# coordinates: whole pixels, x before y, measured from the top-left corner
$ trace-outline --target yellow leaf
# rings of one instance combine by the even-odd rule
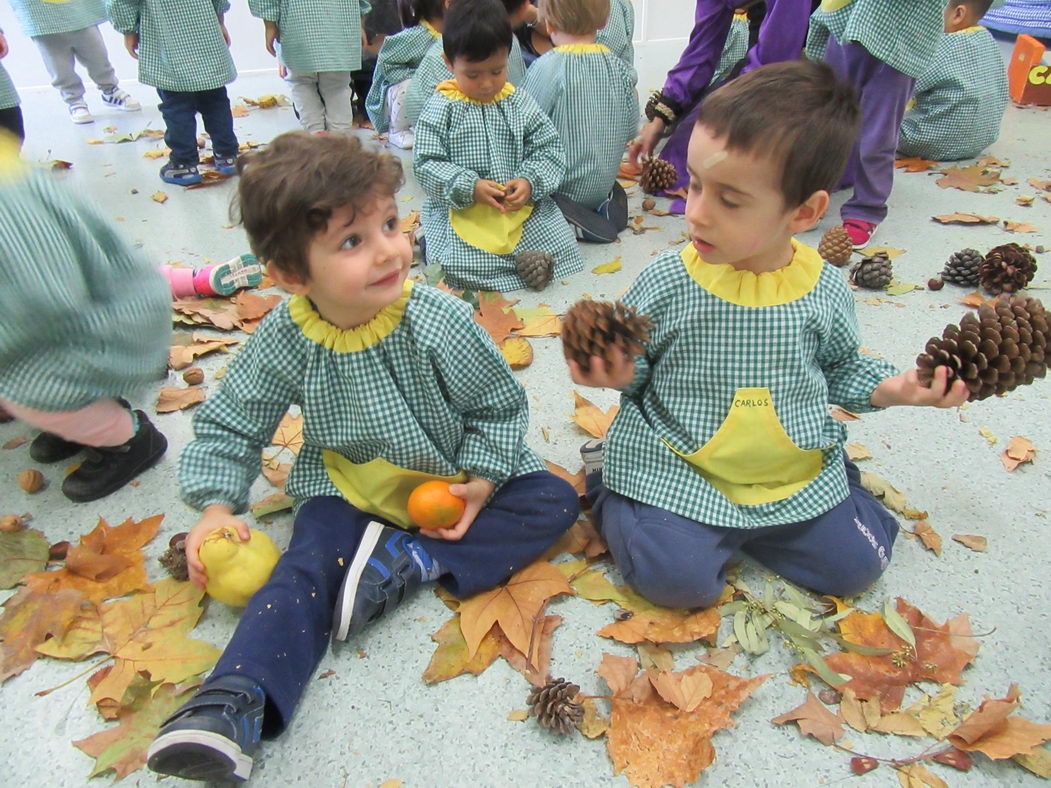
[[[502,342],[499,346],[500,352],[513,370],[523,369],[529,366],[533,361],[533,351],[531,346],[526,339],[519,337],[510,337]]]
[[[851,443],[846,446],[848,457],[851,461],[858,461],[867,459],[871,459],[873,455],[869,449],[862,444],[858,443]]]
[[[604,438],[612,421],[619,410],[619,406],[613,406],[604,412],[574,390],[575,408],[573,421],[586,432],[596,438]]]
[[[873,256],[880,253],[887,255],[891,259],[897,258],[906,252],[906,250],[885,246],[873,246],[860,250],[862,255],[867,256]]]
[[[531,712],[527,709],[522,710],[514,710],[508,714],[507,719],[509,721],[524,721],[529,718]]]
[[[156,202],[163,204],[168,200],[168,196],[165,192],[161,191],[157,191],[151,195],[151,199]]]
[[[979,429],[979,434],[987,441],[989,445],[993,445],[997,442],[997,438],[990,429],[983,427]]]
[[[1045,748],[1035,748],[1027,754],[1021,754],[1014,756],[1014,760],[1028,770],[1040,777],[1047,779],[1051,778],[1051,753]]]
[[[621,257],[618,256],[611,261],[607,263],[599,265],[592,269],[592,273],[599,274],[605,274],[614,273],[622,269],[621,261]]]

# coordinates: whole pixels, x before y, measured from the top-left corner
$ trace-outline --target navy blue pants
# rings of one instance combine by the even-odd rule
[[[8,108],[0,109],[0,129],[5,129],[17,137],[20,143],[25,140],[25,135],[23,115],[20,106],[16,106]]]
[[[700,523],[662,509],[621,496],[603,485],[600,470],[587,475],[587,493],[593,516],[626,583],[654,603],[671,607],[706,607],[715,603],[724,587],[727,564],[739,550],[791,582],[821,593],[842,596],[858,593],[875,581],[890,562],[892,545],[900,528],[895,520],[860,483],[860,472],[852,462],[845,460],[850,492],[848,498],[825,514],[803,522],[752,529],[718,527]]]
[[[278,562],[268,582],[251,599],[209,680],[232,674],[248,676],[260,684],[267,696],[263,733],[267,738],[279,734],[287,725],[302,694],[329,643],[333,613],[340,586],[368,522],[382,519],[357,509],[339,496],[313,498],[302,505],[296,516],[289,546]],[[418,541],[446,571],[437,582],[462,599],[499,584],[544,552],[575,522],[579,514],[579,497],[569,484],[544,470],[516,477],[503,484],[459,542],[418,537]]]
[[[191,92],[172,91],[157,89],[161,102],[159,107],[166,124],[165,142],[171,150],[171,160],[178,165],[189,165],[199,163],[196,114],[201,113],[204,126],[211,138],[214,155],[222,157],[232,157],[238,154],[238,142],[233,127],[233,120],[227,90],[225,86],[211,90]]]

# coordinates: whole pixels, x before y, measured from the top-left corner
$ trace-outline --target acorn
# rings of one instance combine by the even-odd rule
[[[39,470],[33,469],[27,469],[20,472],[17,478],[18,484],[23,491],[30,494],[36,493],[45,486],[45,479],[43,475]]]
[[[14,514],[0,516],[0,532],[9,533],[19,532],[25,528],[25,524],[20,517]]]
[[[928,280],[927,286],[930,291],[936,291],[940,290],[944,287],[945,281],[941,278],[932,278]]]
[[[64,561],[68,552],[71,546],[69,541],[60,541],[50,546],[48,559],[51,561]]]
[[[190,385],[197,385],[203,382],[205,377],[203,370],[199,367],[193,366],[185,370],[182,375],[183,380]]]

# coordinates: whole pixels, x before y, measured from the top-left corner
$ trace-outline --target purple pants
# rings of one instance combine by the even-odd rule
[[[915,80],[873,56],[861,44],[850,42],[843,45],[830,35],[824,60],[834,69],[841,80],[852,85],[858,95],[861,111],[861,128],[839,188],[853,187],[853,194],[841,208],[841,219],[857,219],[878,224],[886,217],[888,199],[893,186],[894,163],[900,128],[906,106],[912,94]]]

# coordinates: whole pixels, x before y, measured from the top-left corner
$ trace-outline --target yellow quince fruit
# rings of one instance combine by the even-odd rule
[[[255,592],[266,583],[281,554],[280,550],[266,534],[253,529],[249,530],[250,540],[242,542],[234,529],[220,528],[210,533],[204,540],[199,550],[199,557],[205,568],[208,579],[205,591],[216,600],[235,607],[244,607]]]

